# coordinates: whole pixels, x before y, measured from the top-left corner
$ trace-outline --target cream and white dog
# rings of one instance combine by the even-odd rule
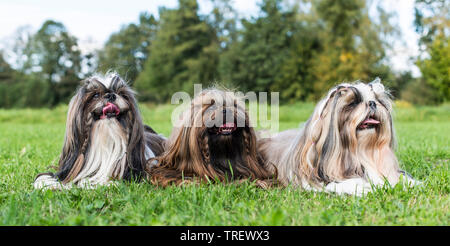
[[[301,129],[284,131],[270,138],[263,138],[259,140],[259,150],[262,154],[268,167],[275,166],[279,181],[284,185],[293,185],[308,189],[349,194],[361,195],[371,191],[373,187],[386,184],[395,185],[403,178],[411,185],[418,183],[400,169],[394,150],[396,144],[392,113],[392,103],[388,94],[378,78],[372,82],[367,84],[359,82],[341,84],[331,89],[325,98],[318,103],[312,115]]]

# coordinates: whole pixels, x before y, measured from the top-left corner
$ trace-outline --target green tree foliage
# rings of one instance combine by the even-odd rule
[[[432,43],[428,46],[429,58],[424,59],[417,62],[418,65],[422,73],[422,77],[425,82],[436,90],[438,95],[438,101],[446,101],[450,100],[450,37],[442,34],[435,37]]]
[[[14,71],[9,64],[5,61],[4,57],[3,52],[0,52],[0,81],[10,80]]]
[[[369,81],[379,76],[395,96],[416,103],[444,102],[449,100],[449,61],[450,5],[448,1],[438,0],[416,0],[416,30],[421,37],[420,46],[423,52],[417,59],[417,64],[422,73],[422,78],[413,78],[410,72],[395,72],[391,70],[388,57],[392,50],[392,43],[401,38],[390,13],[382,7],[386,0],[301,0],[297,1],[275,0],[260,0],[258,14],[250,18],[238,19],[239,14],[232,7],[232,0],[210,0],[212,12],[200,16],[198,2],[194,0],[179,0],[178,6],[172,9],[160,8],[158,21],[154,16],[144,13],[140,14],[138,22],[124,26],[117,32],[112,34],[98,54],[82,54],[78,47],[76,38],[70,35],[62,23],[49,20],[34,34],[28,34],[27,28],[18,31],[15,45],[6,50],[6,60],[0,57],[0,107],[51,106],[68,101],[80,79],[95,71],[115,70],[131,82],[143,101],[167,102],[176,91],[193,92],[193,83],[201,83],[205,87],[215,82],[244,91],[278,91],[283,102],[316,101],[332,86],[341,82],[358,80]]]
[[[139,23],[137,24],[132,23],[124,27],[118,32],[111,35],[103,48],[99,53],[99,65],[98,70],[105,72],[109,70],[113,70],[117,72],[127,79],[127,81],[133,83],[136,79],[139,73],[142,71],[144,62],[148,59],[150,48],[155,36],[158,27],[158,23],[154,16],[146,13],[141,13],[139,17]]]
[[[79,82],[81,73],[81,63],[82,57],[77,44],[77,39],[69,34],[65,26],[61,23],[50,20],[47,20],[42,26],[30,39],[25,49],[24,53],[27,59],[24,65],[24,73],[30,74],[42,81],[47,82],[47,87],[52,91],[49,93],[48,105],[55,105],[60,102],[66,102],[73,93]]]
[[[147,100],[153,100],[161,102],[168,101],[174,92],[179,91],[184,91],[193,92],[193,83],[201,83],[208,84],[216,79],[218,58],[218,43],[216,34],[212,26],[198,15],[198,5],[196,0],[180,0],[178,9],[160,9],[160,27],[150,49],[151,55],[145,64],[142,72],[137,79],[135,85],[142,99]]]
[[[213,7],[211,14],[207,17],[207,22],[211,25],[215,32],[217,36],[218,41],[220,45],[220,51],[222,52],[228,49],[231,44],[237,40],[238,34],[238,29],[237,24],[238,18],[238,14],[231,4],[231,0],[211,0]]]
[[[11,98],[12,94],[12,90],[11,87],[14,83],[14,78],[15,72],[11,67],[5,60],[4,57],[3,52],[0,52],[0,106],[3,107],[8,108],[13,106],[14,102],[15,101]]]
[[[238,40],[232,44],[229,50],[224,53],[220,64],[221,80],[226,83],[233,83],[243,90],[262,91],[269,91],[273,83],[280,74],[281,67],[289,53],[289,49],[294,31],[295,19],[294,11],[283,11],[281,8],[281,0],[264,0],[261,5],[261,12],[259,16],[250,20],[242,20],[243,29]]]
[[[398,74],[393,78],[390,79],[391,83],[387,83],[390,93],[393,97],[397,99],[401,98],[401,92],[405,90],[409,84],[413,82],[415,79],[412,74],[411,71],[406,71]]]
[[[369,6],[366,1],[360,0],[318,0],[314,6],[321,24],[319,37],[322,49],[313,57],[312,75],[314,82],[312,94],[316,100],[323,94],[325,90],[335,84],[344,81],[353,81],[357,79],[365,81],[369,81],[377,77],[381,77],[384,81],[391,73],[389,67],[384,63],[386,54],[385,52],[389,47],[387,40],[381,38],[395,33],[395,28],[389,24],[390,15],[378,7],[379,18],[378,23],[369,17]]]
[[[278,72],[279,75],[275,79],[271,86],[271,90],[280,92],[281,100],[290,102],[310,100],[313,99],[313,85],[315,81],[312,73],[314,57],[323,49],[319,33],[323,32],[322,28],[317,18],[312,5],[310,5],[310,1],[299,1],[297,4],[288,9],[292,9],[288,23],[290,31],[287,31],[291,37],[287,48],[287,55],[283,61]],[[294,26],[292,23],[296,23]]]
[[[36,107],[49,106],[49,99],[52,98],[50,94],[51,92],[46,82],[40,79],[40,77],[35,74],[25,74],[12,69],[10,65],[5,60],[3,54],[0,54],[0,104],[2,108],[21,107]]]
[[[17,39],[12,50],[15,54],[16,70],[11,73],[11,67],[4,61],[3,56],[1,62],[0,83],[1,91],[4,95],[0,100],[2,107],[32,107],[53,106],[62,102],[68,102],[80,80],[82,56],[78,47],[76,38],[70,35],[62,23],[47,20],[36,33],[24,39],[22,34],[17,35]]]
[[[422,45],[422,49],[425,50],[427,49],[427,45],[431,44],[436,36],[443,35],[449,35],[450,29],[450,2],[443,0],[415,0],[415,17],[414,24],[416,28],[416,31],[420,36],[419,44]]]
[[[415,20],[416,30],[421,36],[420,43],[423,51],[423,55],[418,57],[416,62],[422,73],[422,77],[421,82],[431,87],[434,92],[435,98],[434,102],[450,101],[450,4],[448,1],[436,0],[417,0],[415,10],[416,17]]]
[[[280,91],[282,101],[315,100],[321,97],[326,90],[337,83],[345,81],[353,81],[357,79],[368,81],[377,77],[392,79],[391,85],[396,85],[389,67],[385,63],[385,50],[389,48],[388,42],[381,38],[395,34],[395,28],[389,24],[390,14],[379,8],[377,23],[370,18],[368,13],[369,5],[363,0],[331,0],[301,1],[291,7],[280,0],[263,0],[261,6],[261,13],[256,19],[242,21],[243,26],[238,41],[233,44],[229,51],[225,52],[221,57],[220,71],[222,80],[234,82],[245,90],[268,91]]]

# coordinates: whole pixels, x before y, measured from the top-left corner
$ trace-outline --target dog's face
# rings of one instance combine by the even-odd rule
[[[377,81],[367,84],[361,83],[350,85],[343,84],[338,86],[331,92],[320,117],[324,119],[328,117],[331,122],[328,132],[338,131],[343,143],[343,147],[347,148],[351,148],[350,144],[361,145],[374,145],[378,140],[389,141],[389,144],[393,144],[393,134],[391,110],[392,112],[391,102],[388,95],[385,91],[383,85]]]
[[[194,98],[189,109],[182,114],[179,125],[172,131],[172,135],[169,140],[166,152],[158,158],[159,164],[151,172],[153,181],[164,186],[171,182],[181,183],[185,177],[196,177],[202,179],[218,180],[239,179],[244,178],[263,179],[270,178],[268,173],[258,159],[256,148],[256,136],[252,127],[250,127],[248,114],[245,109],[245,104],[232,93],[216,89],[205,90]]]
[[[215,167],[218,172],[231,176],[230,166],[247,165],[246,157],[255,158],[256,153],[246,146],[254,142],[254,135],[253,131],[249,126],[249,121],[248,116],[244,108],[245,105],[239,105],[240,101],[231,96],[225,96],[218,93],[211,93],[209,96],[211,100],[209,103],[202,102],[203,104],[202,122],[203,126],[197,129],[198,138],[203,139],[201,148],[203,149],[202,154],[204,160]],[[240,175],[236,169],[235,174]]]
[[[83,81],[84,82],[70,102],[67,118],[65,141],[60,160],[60,169],[57,174],[60,180],[67,182],[74,180],[80,173],[83,168],[85,160],[85,156],[89,151],[93,139],[106,139],[99,144],[107,144],[112,141],[106,135],[116,139],[123,139],[126,150],[126,170],[121,170],[120,178],[131,179],[132,172],[141,173],[145,164],[145,160],[144,153],[145,149],[143,137],[143,125],[133,90],[117,74],[109,73],[105,76],[93,76]]]
[[[236,113],[237,109],[235,106],[231,106],[221,105],[212,104],[205,112],[203,115],[205,124],[209,135],[213,137],[222,137],[231,136],[238,131],[242,130],[242,126],[238,128],[237,125]]]
[[[133,98],[133,94],[126,83],[118,77],[113,78],[111,81],[105,80],[109,83],[102,82],[95,77],[86,81],[83,87],[83,105],[85,114],[92,114],[94,120],[99,120],[115,118],[119,119],[129,112],[130,98]]]
[[[249,118],[241,101],[229,92],[217,90],[206,90],[192,101],[191,114],[194,118],[191,125],[184,129],[190,132],[190,137],[202,140],[199,142],[200,152],[204,162],[212,165],[224,172],[229,169],[230,161],[233,165],[239,162],[246,163],[241,159],[247,156],[255,156],[255,153],[251,153],[245,146],[245,142],[250,143],[254,135],[253,131],[249,126]]]
[[[219,94],[212,94],[209,102],[202,101],[201,105],[198,104],[193,107],[201,107],[203,112],[202,115],[202,125],[199,129],[199,136],[207,137],[211,146],[220,145],[222,141],[224,143],[231,141],[232,138],[239,138],[242,140],[244,136],[243,131],[249,131],[249,121],[248,116],[244,108],[245,105],[241,105],[240,101],[233,97],[225,97]]]
[[[368,84],[361,83],[341,84],[330,90],[325,98],[319,102],[313,114],[305,125],[302,136],[297,141],[296,149],[292,155],[287,155],[289,160],[282,160],[286,162],[298,163],[300,172],[308,180],[315,182],[330,182],[344,180],[348,178],[366,176],[369,169],[376,173],[394,181],[397,165],[397,160],[394,154],[395,137],[392,121],[392,109],[390,97],[378,79]]]

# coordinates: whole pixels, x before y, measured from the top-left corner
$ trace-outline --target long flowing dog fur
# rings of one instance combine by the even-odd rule
[[[110,73],[105,76],[94,76],[85,80],[69,104],[63,149],[59,161],[59,168],[56,174],[48,173],[39,174],[34,183],[35,188],[67,188],[73,185],[91,186],[106,184],[113,180],[139,180],[146,175],[144,170],[147,159],[152,158],[163,152],[163,143],[165,139],[157,134],[149,127],[144,125],[135,98],[135,94],[127,84],[116,73]],[[105,116],[105,106],[113,104],[118,109],[117,116],[110,112]]]
[[[160,156],[155,158],[157,165],[151,165],[149,173],[154,184],[164,186],[171,184],[180,184],[194,180],[199,181],[220,181],[249,179],[254,180],[261,186],[265,186],[269,183],[264,181],[273,177],[261,162],[256,147],[256,136],[253,128],[249,126],[249,117],[239,98],[235,97],[231,92],[217,89],[207,89],[194,98],[189,109],[182,114],[170,137],[167,142],[166,151]],[[210,133],[213,127],[207,127],[209,119],[215,120],[222,112],[228,112],[239,126],[231,135],[221,135],[216,132]]]
[[[318,103],[313,113],[304,126],[298,130],[288,130],[270,138],[259,139],[259,148],[266,162],[277,167],[279,181],[285,185],[299,186],[306,189],[334,191],[339,193],[360,194],[370,191],[372,185],[382,185],[387,181],[392,185],[398,184],[401,171],[394,151],[395,143],[395,136],[392,115],[392,105],[389,94],[385,90],[381,83],[378,79],[368,84],[358,82],[351,84],[346,83],[338,85],[330,90],[325,98]]]

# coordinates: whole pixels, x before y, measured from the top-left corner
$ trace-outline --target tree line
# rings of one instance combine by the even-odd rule
[[[200,83],[206,86],[218,83],[243,91],[279,91],[281,102],[314,101],[320,98],[326,90],[337,83],[357,80],[370,81],[379,76],[390,89],[394,97],[418,104],[434,104],[450,100],[450,48],[449,44],[450,8],[448,1],[436,0],[416,0],[414,25],[420,37],[421,54],[413,59],[423,75],[414,79],[410,71],[398,73],[392,70],[388,54],[393,48],[393,41],[401,38],[401,34],[392,19],[394,14],[382,9],[380,1],[348,0],[304,0],[300,1],[262,0],[259,4],[259,14],[250,18],[241,18],[228,0],[211,0],[213,8],[211,13],[201,15],[197,0],[179,0],[177,8],[160,8],[158,18],[145,12],[141,13],[137,23],[130,23],[111,35],[102,49],[86,54],[81,53],[77,38],[70,34],[62,23],[48,19],[36,33],[30,34],[18,29],[16,40],[7,52],[0,52],[0,107],[46,107],[67,103],[82,79],[96,72],[116,71],[128,80],[138,93],[140,100],[161,103],[169,102],[172,94],[178,91],[193,92],[193,84]]]

